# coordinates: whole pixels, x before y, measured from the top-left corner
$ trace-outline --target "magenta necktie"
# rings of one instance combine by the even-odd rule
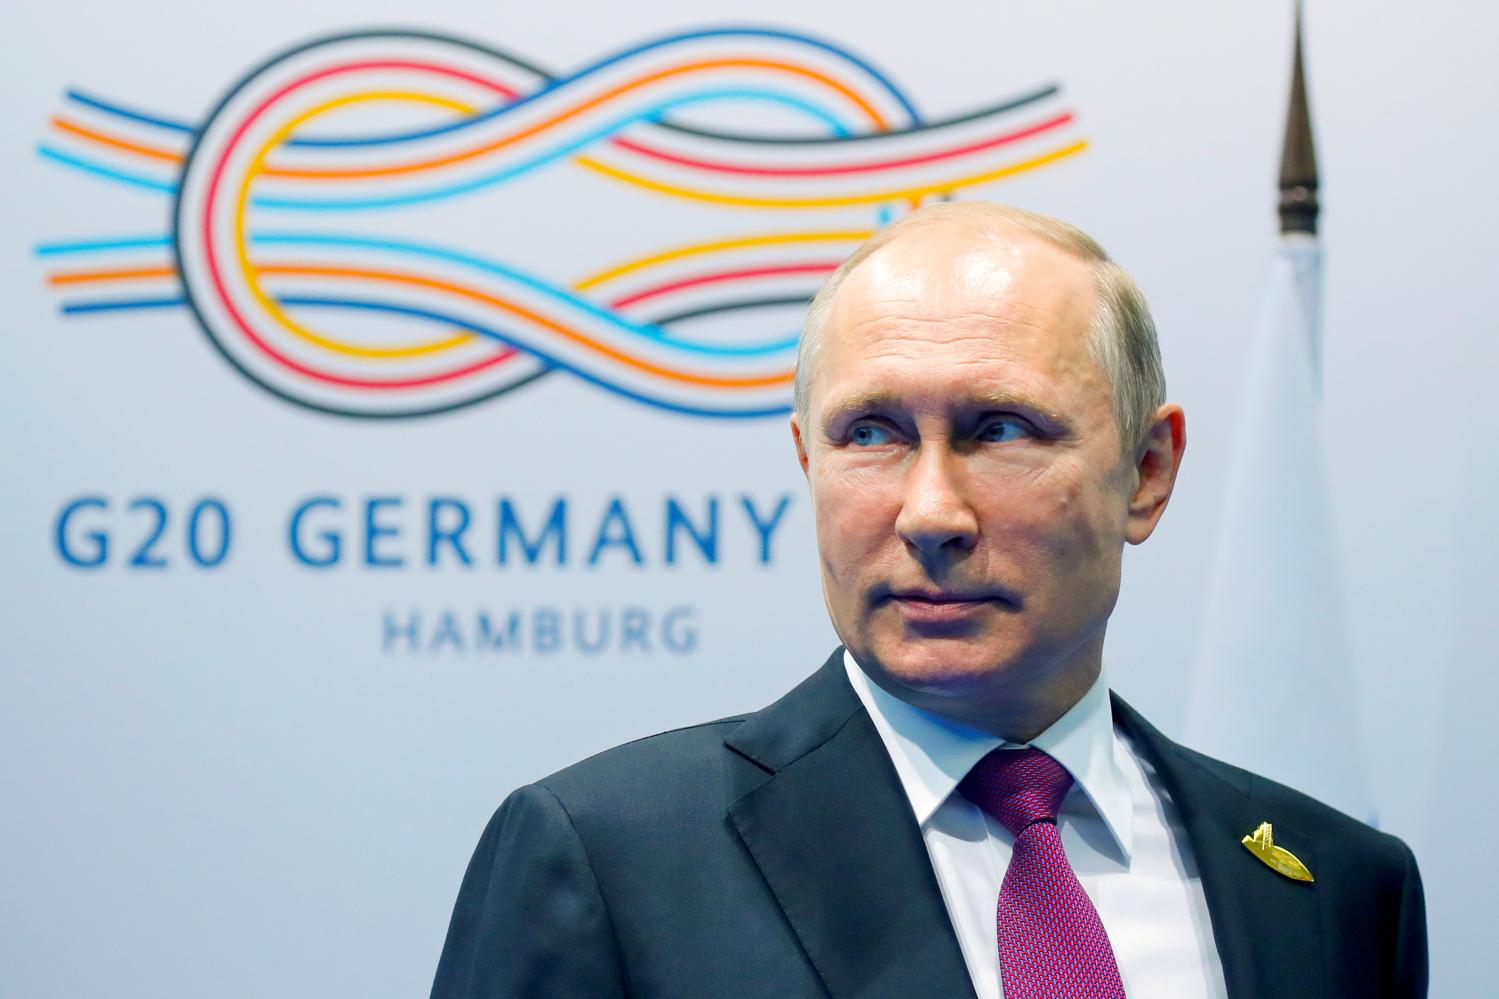
[[[1014,838],[1013,854],[1002,883],[997,906],[997,940],[1004,999],[1125,999],[1125,992],[1108,936],[1092,903],[1081,886],[1065,854],[1056,823],[1058,809],[1073,781],[1065,767],[1043,752],[1029,747],[1021,749],[996,749],[980,760],[958,786],[962,793],[1011,832]]]

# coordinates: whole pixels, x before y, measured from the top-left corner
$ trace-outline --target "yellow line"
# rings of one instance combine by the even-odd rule
[[[261,305],[283,327],[306,342],[344,355],[374,358],[402,358],[437,353],[471,340],[475,334],[465,333],[430,342],[382,348],[364,347],[328,338],[300,325],[259,287],[255,265],[249,259],[245,230],[250,188],[256,177],[267,174],[265,158],[305,121],[338,107],[372,100],[395,100],[431,104],[468,114],[477,113],[473,106],[432,94],[406,91],[374,91],[333,98],[301,113],[279,128],[258,150],[240,188],[234,224],[239,263],[248,286]],[[677,186],[639,176],[587,157],[576,157],[580,164],[619,181],[671,196],[725,205],[774,208],[823,208],[907,200],[989,182],[1036,169],[1085,150],[1088,142],[1082,139],[1066,146],[992,170],[914,186],[891,188],[851,195],[812,197],[743,196]],[[743,247],[822,241],[857,241],[869,237],[869,230],[769,234],[686,245],[631,260],[592,274],[573,285],[577,291],[587,290],[624,275],[675,259]]]
[[[337,107],[371,100],[402,100],[436,105],[469,114],[477,112],[473,106],[435,95],[405,91],[372,91],[331,99],[299,114],[282,126],[259,148],[241,185],[234,222],[235,241],[242,274],[250,290],[261,306],[283,327],[297,337],[316,346],[348,356],[383,359],[414,357],[439,353],[473,340],[478,334],[463,333],[428,342],[388,347],[365,347],[326,337],[298,323],[260,287],[257,269],[249,258],[245,229],[245,221],[251,185],[256,178],[264,173],[266,156],[304,122]]]
[[[626,274],[676,259],[744,247],[812,242],[860,242],[873,234],[873,230],[848,230],[844,231],[815,231],[772,234],[726,239],[681,246],[634,259],[595,273],[574,284],[574,290],[585,291]]]
[[[443,156],[393,165],[356,169],[282,169],[268,168],[267,172],[278,175],[328,179],[384,176],[428,170],[476,158],[544,132],[558,124],[630,91],[642,89],[653,82],[701,70],[748,67],[780,70],[816,80],[845,96],[865,113],[879,131],[886,131],[888,126],[877,110],[856,92],[840,82],[813,69],[775,60],[745,59],[704,60],[662,69],[627,82],[590,98],[547,119],[495,140]]]
[[[671,185],[634,175],[594,160],[578,159],[585,165],[623,182],[630,183],[664,194],[687,199],[734,206],[773,208],[817,208],[879,203],[940,193],[1004,178],[1038,168],[1083,151],[1088,145],[1084,139],[1061,148],[990,171],[903,188],[890,188],[853,195],[810,197],[782,197],[733,195]]]

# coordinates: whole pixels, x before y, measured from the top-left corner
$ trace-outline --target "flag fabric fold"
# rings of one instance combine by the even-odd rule
[[[1186,729],[1187,745],[1306,792],[1358,818],[1372,822],[1374,815],[1362,749],[1360,699],[1348,644],[1332,507],[1327,485],[1318,404],[1317,316],[1320,306],[1321,250],[1314,235],[1284,234],[1272,263],[1243,393],[1205,604]]]

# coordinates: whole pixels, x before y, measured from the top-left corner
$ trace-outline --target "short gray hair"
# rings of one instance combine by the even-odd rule
[[[1087,341],[1089,353],[1109,380],[1122,449],[1137,454],[1144,445],[1155,410],[1165,401],[1166,387],[1154,322],[1143,294],[1130,274],[1110,258],[1101,245],[1085,232],[1057,218],[989,202],[970,201],[932,203],[875,232],[826,279],[810,305],[801,335],[795,369],[794,408],[803,424],[808,416],[811,382],[834,299],[847,276],[864,260],[902,235],[931,229],[962,226],[984,235],[1001,237],[1018,231],[1041,239],[1092,265],[1097,299]]]

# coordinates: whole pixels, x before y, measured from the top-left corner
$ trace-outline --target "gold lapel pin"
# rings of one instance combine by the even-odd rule
[[[1262,822],[1251,835],[1244,836],[1241,841],[1250,852],[1273,870],[1291,879],[1310,883],[1315,880],[1307,867],[1291,852],[1274,844],[1271,822]]]

